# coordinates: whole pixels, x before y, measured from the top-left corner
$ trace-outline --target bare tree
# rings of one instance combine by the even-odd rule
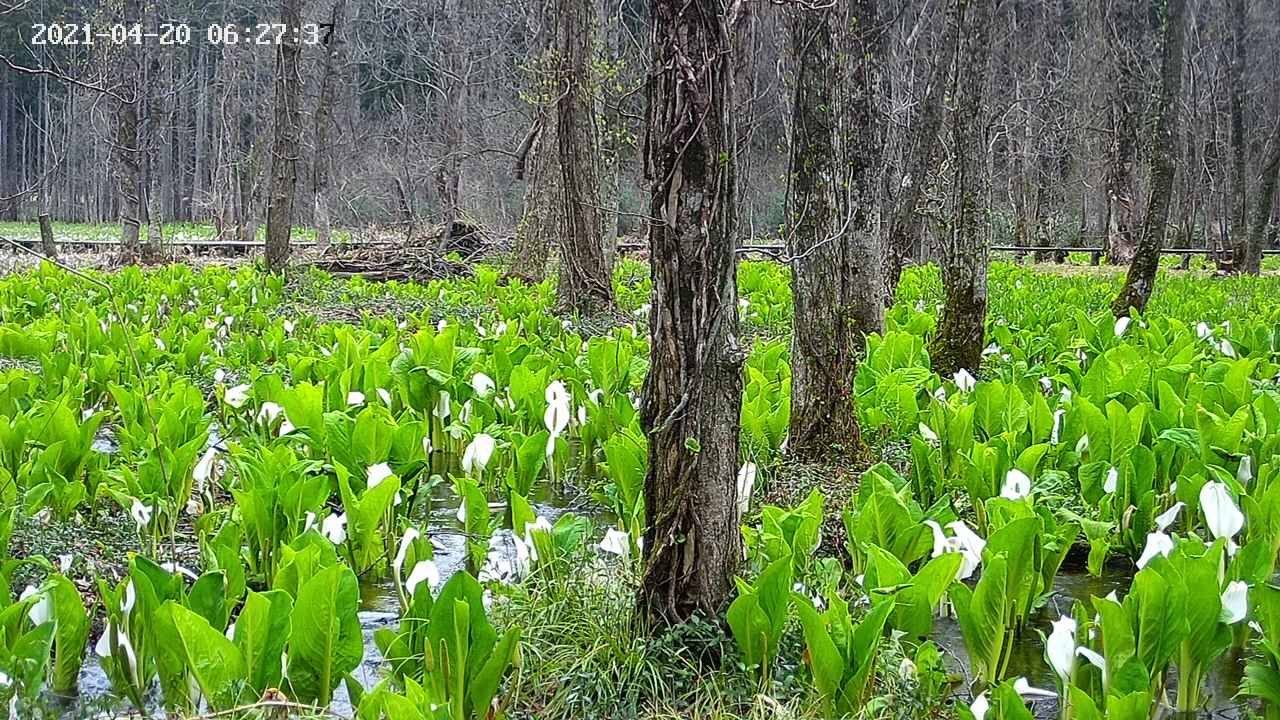
[[[644,538],[645,568],[639,596],[640,612],[659,625],[684,621],[697,612],[718,613],[729,597],[742,552],[735,487],[739,458],[739,431],[744,353],[737,336],[736,236],[732,39],[740,3],[736,0],[652,0],[652,43],[646,171],[652,182],[649,229],[650,263],[653,288],[650,332],[651,366],[645,382],[641,418],[650,440],[645,485],[646,528]]]
[[[330,25],[320,72],[320,83],[314,116],[314,146],[311,185],[314,207],[314,218],[317,248],[322,251],[329,247],[331,236],[330,193],[333,151],[329,134],[337,90],[337,75],[340,71],[344,47],[342,34],[346,21],[346,0],[335,0],[330,17]]]
[[[560,243],[560,264],[557,295],[561,309],[586,314],[596,314],[614,308],[612,268],[605,260],[598,158],[600,145],[596,126],[592,73],[596,34],[594,30],[597,12],[591,0],[558,0],[558,54],[557,58],[558,96],[556,105],[559,158],[564,225]]]
[[[888,240],[886,244],[885,278],[886,284],[885,305],[892,305],[905,260],[908,256],[917,254],[921,239],[923,221],[918,208],[925,189],[930,186],[929,178],[936,172],[940,143],[940,133],[945,115],[944,95],[948,85],[951,67],[959,40],[958,26],[948,23],[938,52],[934,54],[927,92],[921,103],[918,119],[912,126],[907,147],[906,169],[902,176],[900,189],[888,225]]]
[[[118,49],[117,69],[118,75],[118,87],[115,98],[115,146],[122,235],[121,243],[124,256],[131,260],[138,258],[140,230],[144,210],[142,200],[142,151],[139,140],[139,105],[142,99],[141,76],[141,65],[137,48],[127,45]],[[139,0],[126,0],[124,7],[124,18],[138,18],[140,11]]]
[[[266,265],[273,272],[280,272],[288,260],[293,219],[293,208],[297,176],[297,164],[301,149],[301,92],[302,82],[300,66],[301,45],[297,33],[301,32],[301,17],[303,0],[281,0],[281,20],[287,29],[277,48],[275,70],[275,91],[274,138],[272,148],[271,181],[267,214],[266,251]]]
[[[1166,229],[1179,151],[1177,125],[1182,82],[1186,0],[1168,0],[1164,21],[1160,92],[1157,99],[1156,122],[1151,159],[1151,191],[1136,250],[1123,287],[1112,305],[1113,314],[1126,317],[1132,310],[1143,311],[1154,288],[1160,252]]]
[[[791,347],[792,379],[789,451],[805,460],[826,456],[836,449],[852,454],[862,450],[855,404],[854,379],[867,334],[882,331],[884,315],[882,257],[876,210],[875,182],[881,162],[881,144],[876,128],[875,84],[878,41],[872,34],[877,26],[874,0],[852,0],[817,10],[802,6],[791,11],[790,47],[796,72],[788,204],[788,242],[795,309]]]
[[[959,41],[951,84],[955,104],[951,120],[951,135],[953,147],[952,174],[946,227],[941,232],[942,251],[940,261],[944,291],[944,301],[937,331],[930,344],[930,355],[935,370],[941,374],[950,374],[962,368],[977,369],[981,362],[987,306],[987,268],[989,256],[989,224],[985,200],[991,181],[984,156],[987,152],[989,113],[986,89],[990,42],[991,0],[952,0],[948,22],[954,24]]]

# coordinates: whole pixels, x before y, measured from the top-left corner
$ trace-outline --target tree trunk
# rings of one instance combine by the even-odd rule
[[[852,0],[822,10],[799,8],[791,13],[790,48],[796,73],[788,200],[788,242],[795,309],[791,347],[792,380],[789,452],[807,461],[837,453],[852,456],[862,451],[853,383],[868,333],[883,331],[885,283],[876,214],[875,182],[881,162],[880,138],[875,128],[876,39],[864,35],[877,26],[874,0]]]
[[[558,0],[558,73],[557,128],[564,228],[560,243],[560,262],[557,296],[561,311],[592,315],[608,311],[614,307],[611,267],[604,258],[599,169],[597,163],[599,145],[594,117],[592,68],[595,43],[595,11],[591,0]]]
[[[294,33],[301,33],[301,8],[303,0],[281,0],[281,21],[288,28],[276,52],[274,130],[266,239],[266,266],[272,272],[279,272],[283,270],[289,256],[298,160],[300,152],[301,101],[300,44]]]
[[[1253,217],[1250,229],[1250,244],[1254,247],[1260,264],[1263,249],[1267,246],[1266,233],[1271,218],[1280,172],[1280,118],[1277,118],[1269,143],[1269,151],[1260,173],[1260,179]]]
[[[930,345],[930,353],[935,371],[946,376],[962,368],[976,371],[980,365],[987,305],[987,268],[989,256],[989,224],[984,203],[991,180],[984,159],[988,151],[989,114],[986,93],[990,38],[991,0],[954,0],[948,22],[955,24],[960,43],[953,72],[953,96],[956,104],[952,117],[952,140],[955,154],[950,199],[949,225],[941,233],[941,271],[945,298],[937,331]]]
[[[345,24],[346,0],[335,0],[330,19],[332,25],[325,48],[314,120],[314,147],[312,173],[312,190],[317,249],[322,252],[328,249],[331,239],[330,196],[330,177],[333,154],[329,139],[329,131],[335,99],[337,82],[336,76],[343,51],[342,31]]]
[[[122,63],[123,81],[116,93],[120,96],[116,101],[116,129],[117,181],[120,200],[121,235],[122,252],[127,261],[135,261],[139,255],[139,242],[142,212],[142,164],[140,159],[138,106],[141,101],[136,62],[130,57],[133,53],[130,48],[125,48]]]
[[[1166,228],[1179,151],[1177,140],[1178,104],[1181,96],[1186,0],[1169,0],[1165,20],[1161,76],[1161,88],[1157,104],[1156,124],[1151,159],[1151,191],[1136,250],[1124,286],[1111,307],[1115,316],[1126,316],[1133,310],[1142,311],[1150,298],[1155,282],[1160,252]]]
[[[1233,247],[1233,271],[1239,273],[1259,274],[1261,269],[1261,246],[1253,242],[1254,236],[1247,227],[1247,220],[1246,141],[1244,133],[1244,70],[1247,61],[1246,38],[1246,23],[1247,13],[1245,0],[1231,0],[1232,42],[1233,56],[1229,69],[1232,166],[1231,207],[1231,218],[1230,229]]]
[[[557,133],[556,112],[541,108],[542,118],[531,145],[526,163],[528,170],[521,173],[526,179],[522,215],[516,229],[516,245],[508,273],[530,283],[540,282],[545,276],[546,266],[551,246],[562,233],[562,204],[560,196],[560,174]]]
[[[1116,79],[1110,89],[1109,111],[1111,130],[1106,163],[1106,183],[1108,203],[1105,245],[1108,262],[1115,264],[1128,264],[1132,260],[1136,247],[1139,199],[1137,176],[1137,154],[1140,113],[1139,106],[1147,94],[1141,66],[1130,58],[1135,53],[1142,54],[1143,30],[1146,26],[1146,0],[1115,0],[1114,28],[1107,36],[1111,44],[1107,63],[1115,65]]]
[[[736,272],[735,145],[732,42],[735,21],[725,0],[652,0],[653,54],[648,90],[647,177],[652,180],[649,238],[653,290],[650,332],[651,366],[645,382],[641,419],[650,439],[645,489],[647,523],[644,540],[645,568],[638,600],[640,611],[658,625],[683,622],[699,611],[712,615],[721,611],[733,592],[735,572],[742,557],[736,490],[744,349],[738,343]]]
[[[905,261],[909,257],[920,262],[915,249],[921,245],[922,220],[917,207],[936,169],[940,138],[945,111],[944,99],[951,67],[959,40],[956,25],[948,23],[930,75],[928,90],[922,102],[919,117],[912,129],[905,172],[889,224],[886,247],[885,276],[886,288],[884,298],[886,306],[892,306]]]
[[[461,158],[464,138],[463,115],[465,111],[467,88],[464,76],[467,59],[463,56],[465,44],[458,41],[458,35],[462,30],[462,19],[457,0],[444,0],[444,27],[440,37],[440,52],[449,69],[445,74],[444,91],[445,97],[439,112],[440,136],[443,151],[435,173],[435,188],[442,227],[436,250],[442,255],[451,245],[455,223],[459,220],[461,204]]]
[[[162,71],[162,65],[158,56],[159,49],[149,48],[150,57],[147,70],[145,95],[147,99],[145,130],[145,143],[146,213],[148,229],[148,235],[146,252],[152,258],[158,258],[163,244],[163,215],[160,170],[160,149],[163,114],[163,99],[158,88]]]
[[[1081,200],[1081,246],[1097,247],[1104,244],[1109,220],[1109,206],[1106,179],[1106,166],[1107,131],[1102,122],[1108,113],[1108,89],[1115,81],[1108,59],[1107,28],[1109,2],[1105,0],[1087,0],[1083,5],[1085,16],[1083,42],[1085,46],[1083,56],[1084,66],[1078,90],[1085,113],[1079,129]]]

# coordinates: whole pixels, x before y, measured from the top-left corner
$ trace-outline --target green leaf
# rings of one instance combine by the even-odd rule
[[[246,679],[246,666],[242,655],[235,645],[220,632],[210,625],[206,618],[169,600],[160,609],[160,614],[166,614],[177,632],[176,640],[180,646],[180,654],[188,670],[196,680],[211,709],[217,711],[229,709],[236,706]]]
[[[331,700],[333,691],[344,675],[355,669],[363,656],[363,638],[358,617],[359,589],[355,574],[346,566],[336,565],[321,571],[301,586],[292,614],[292,631],[289,641],[289,680],[295,692],[294,700],[327,706]]]

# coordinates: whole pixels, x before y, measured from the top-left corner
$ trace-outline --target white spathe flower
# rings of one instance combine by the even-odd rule
[[[1001,492],[1001,497],[1012,500],[1019,500],[1030,495],[1031,489],[1031,479],[1024,473],[1016,468],[1008,470]]]
[[[295,328],[294,324],[290,319],[286,319],[282,321],[282,326],[286,334],[292,334]]]
[[[1204,322],[1199,322],[1196,327],[1196,333],[1198,338],[1202,340],[1207,340],[1212,336],[1213,332],[1209,325]]]
[[[410,598],[414,596],[419,585],[425,581],[430,589],[439,584],[441,579],[439,571],[433,560],[423,560],[416,563],[405,582],[405,588]]]
[[[1053,414],[1053,421],[1051,433],[1050,443],[1055,445],[1060,442],[1061,432],[1064,426],[1064,418],[1066,413],[1066,409],[1056,409]]]
[[[1118,487],[1119,471],[1116,467],[1111,466],[1108,470],[1103,483],[1103,488],[1104,492],[1111,494],[1115,493]]]
[[[976,378],[966,369],[962,368],[954,374],[953,379],[958,389],[962,392],[969,392],[973,390],[976,385]]]
[[[74,561],[74,556],[71,554],[63,554],[59,556],[59,572],[65,575],[69,572]]]
[[[748,511],[758,471],[757,464],[748,461],[740,469],[737,476],[736,489],[736,497],[739,516],[745,515]]]
[[[217,450],[216,446],[210,446],[203,454],[193,469],[192,473],[194,484],[197,489],[203,489],[206,484],[213,475],[214,462],[216,458]]]
[[[399,544],[396,556],[393,562],[393,570],[397,579],[401,575],[408,551],[411,546],[421,535],[419,531],[412,527],[408,527],[403,534]]]
[[[471,379],[471,385],[476,394],[481,397],[486,397],[495,391],[496,386],[493,380],[486,374],[482,372],[476,372]]]
[[[986,356],[995,355],[1001,353],[1002,349],[998,343],[993,343],[982,350],[981,355],[985,357]]]
[[[1127,316],[1116,319],[1114,327],[1114,335],[1118,338],[1123,336],[1131,324],[1131,318]]]
[[[383,404],[389,406],[392,404],[393,400],[392,396],[388,390],[383,388],[376,388],[376,393]]]
[[[1075,447],[1075,452],[1078,454],[1082,454],[1089,449],[1089,437],[1087,433],[1081,436]]]
[[[1076,653],[1076,639],[1077,623],[1075,619],[1069,616],[1062,616],[1056,621],[1052,623],[1052,631],[1046,640],[1045,649],[1045,657],[1051,667],[1064,683],[1068,683],[1074,670]]]
[[[545,401],[550,404],[563,403],[567,405],[570,399],[570,395],[561,381],[555,380],[548,384],[544,392]]]
[[[248,400],[251,388],[248,384],[240,384],[226,390],[223,397],[224,402],[231,407],[237,409],[242,408]]]
[[[1230,357],[1236,357],[1236,352],[1232,344],[1227,339],[1223,339],[1218,346],[1219,351],[1225,356]]]
[[[1147,535],[1146,545],[1141,555],[1137,561],[1137,567],[1141,570],[1157,556],[1167,556],[1173,549],[1174,545],[1171,537],[1160,530]]]
[[[1252,466],[1252,459],[1250,455],[1246,455],[1241,458],[1237,472],[1237,480],[1243,485],[1253,480],[1254,476]]]
[[[552,438],[559,436],[567,426],[570,418],[570,410],[567,399],[558,398],[549,404],[544,412],[544,424]]]
[[[610,528],[606,532],[604,537],[598,546],[602,552],[619,556],[624,558],[629,556],[630,552],[630,537],[628,533],[616,529]]]
[[[433,410],[433,415],[438,419],[442,421],[446,420],[450,417],[451,411],[451,400],[449,392],[441,390],[439,400]]]
[[[32,586],[28,585],[20,595],[19,599],[20,603],[36,596],[36,601],[29,609],[27,614],[33,626],[39,626],[53,619],[53,607],[52,600],[48,593],[42,593]]]
[[[384,462],[367,467],[367,487],[371,490],[385,480],[395,475],[388,463]]]
[[[1248,608],[1247,595],[1248,587],[1245,582],[1237,580],[1229,583],[1221,596],[1222,608],[1220,618],[1221,622],[1229,625],[1238,623],[1245,619]]]
[[[1185,505],[1184,502],[1179,501],[1163,513],[1155,518],[1155,522],[1158,530],[1162,532],[1168,529],[1176,520],[1180,512]]]
[[[257,421],[268,425],[275,421],[284,411],[283,407],[274,402],[268,401],[263,403],[256,417]]]
[[[296,430],[296,426],[286,418],[278,430],[278,436],[282,437]]]
[[[124,652],[128,672],[131,679],[136,677],[137,671],[137,661],[135,653],[126,631],[122,628],[117,628],[109,620],[101,636],[95,644],[95,653],[102,658],[109,658],[114,656],[117,648]],[[114,632],[115,641],[113,644],[111,636]]]
[[[1058,695],[1056,692],[1034,687],[1030,685],[1029,681],[1024,677],[1019,677],[1014,680],[1013,686],[1015,691],[1022,697],[1037,697],[1054,698]]]
[[[467,505],[465,497],[459,506],[459,507],[455,515],[459,523],[461,523],[465,525],[467,517]]]
[[[160,564],[161,569],[174,575],[181,575],[193,580],[198,580],[199,576],[192,570],[175,562],[169,561]]]
[[[1048,377],[1041,377],[1039,381],[1044,393],[1047,395],[1051,395],[1053,387],[1052,379]]]
[[[986,691],[983,691],[973,700],[970,706],[970,710],[976,720],[985,720],[986,715],[989,710],[990,706]]]
[[[962,563],[957,572],[957,581],[969,578],[981,564],[982,552],[985,546],[985,541],[974,533],[961,521],[953,521],[946,526],[954,533],[949,537],[944,534],[942,527],[934,520],[926,520],[924,524],[931,529],[934,540],[932,556],[937,557],[945,553],[955,552],[962,554]]]
[[[145,527],[150,523],[154,510],[153,506],[144,504],[139,500],[133,497],[130,509],[130,514],[139,530]]]
[[[222,383],[226,376],[226,372],[224,368],[219,368],[215,370],[213,375],[213,379],[215,383]]]
[[[1209,531],[1215,539],[1227,539],[1229,551],[1234,544],[1233,538],[1243,527],[1244,517],[1236,505],[1229,488],[1225,484],[1214,481],[1205,483],[1200,492],[1199,498]]]
[[[364,393],[357,391],[349,391],[347,395],[346,402],[349,407],[359,406],[364,404],[366,399]]]
[[[331,514],[324,519],[321,524],[321,532],[329,541],[335,545],[339,545],[345,542],[347,537],[346,529],[347,521],[347,515],[345,513],[338,515]]]
[[[124,597],[121,606],[121,613],[125,616],[129,616],[136,603],[136,592],[131,578],[126,583],[124,591]]]
[[[478,433],[465,449],[461,468],[469,475],[476,475],[482,472],[489,461],[495,449],[495,441],[493,437],[485,433]]]
[[[931,444],[935,444],[939,443],[939,436],[927,425],[922,422],[918,424],[919,431],[925,440]]]

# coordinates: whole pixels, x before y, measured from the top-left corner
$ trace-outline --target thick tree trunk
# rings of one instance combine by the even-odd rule
[[[1246,23],[1247,13],[1245,0],[1230,0],[1232,59],[1228,69],[1229,77],[1231,142],[1231,189],[1230,228],[1233,250],[1233,272],[1259,274],[1261,267],[1261,247],[1252,243],[1253,235],[1248,230],[1247,223],[1246,140],[1244,134],[1244,69],[1247,61],[1246,40]]]
[[[462,14],[459,7],[459,0],[443,0],[443,29],[440,42],[441,55],[448,67],[444,80],[444,99],[439,112],[439,134],[443,151],[435,172],[434,182],[441,228],[436,251],[443,254],[453,241],[454,226],[459,219],[461,207],[461,157],[464,139],[463,117],[466,105],[467,86],[464,77],[467,60],[464,54],[465,43],[459,42],[458,36],[462,29]]]
[[[1160,91],[1157,104],[1156,123],[1151,160],[1151,191],[1136,250],[1124,286],[1111,307],[1115,316],[1126,316],[1134,309],[1140,312],[1145,308],[1154,288],[1160,252],[1168,220],[1169,210],[1179,151],[1177,139],[1178,104],[1181,96],[1186,0],[1169,0],[1165,20]]]
[[[557,128],[564,228],[560,243],[560,264],[557,295],[560,310],[590,315],[604,312],[614,308],[611,266],[606,263],[602,241],[600,178],[597,162],[599,144],[596,130],[592,89],[592,66],[595,42],[594,24],[596,12],[590,0],[558,0],[558,73]]]
[[[288,29],[276,52],[274,134],[271,163],[271,182],[267,215],[266,248],[266,266],[272,272],[282,272],[289,257],[301,132],[301,87],[300,62],[301,46],[295,34],[301,32],[301,8],[303,0],[281,0],[281,20]]]
[[[957,27],[948,22],[932,69],[927,93],[922,102],[917,121],[912,129],[905,170],[889,224],[885,253],[885,304],[890,307],[893,303],[906,258],[922,261],[916,248],[921,248],[923,222],[918,210],[919,203],[936,169],[940,144],[940,134],[945,113],[944,97],[958,42]]]
[[[325,47],[317,101],[314,117],[314,145],[312,172],[312,191],[317,249],[322,252],[328,249],[331,240],[330,193],[330,177],[333,153],[329,138],[329,133],[338,82],[336,76],[339,71],[343,50],[343,32],[345,24],[346,0],[335,0],[330,19],[331,27]]]
[[[744,348],[738,342],[736,271],[735,146],[732,39],[736,19],[727,0],[652,0],[653,54],[648,92],[647,176],[652,180],[649,237],[653,289],[650,333],[652,362],[645,383],[641,418],[649,437],[648,467],[645,481],[646,525],[644,540],[645,569],[638,600],[641,613],[659,625],[684,621],[697,612],[718,614],[733,593],[735,572],[742,557],[736,489]]]
[[[885,283],[875,201],[875,182],[881,162],[881,145],[875,126],[874,88],[877,41],[859,33],[876,27],[875,0],[849,0],[845,3],[821,10],[798,8],[791,13],[790,47],[796,72],[788,218],[788,241],[795,311],[791,347],[792,383],[789,451],[798,458],[814,459],[835,454],[855,455],[862,450],[854,393],[856,368],[865,348],[865,334],[883,331]]]
[[[141,99],[135,73],[127,76],[118,93],[122,97],[116,101],[116,130],[117,180],[120,199],[121,235],[122,251],[127,260],[136,260],[139,255],[139,240],[143,209],[142,202],[142,172],[141,151],[139,146],[138,107]],[[126,60],[125,65],[134,65]]]
[[[1137,154],[1141,107],[1147,92],[1141,66],[1129,58],[1142,45],[1148,4],[1145,0],[1114,0],[1113,31],[1106,33],[1111,46],[1107,63],[1115,66],[1116,80],[1110,87],[1110,142],[1107,149],[1106,180],[1108,203],[1105,245],[1108,262],[1115,264],[1128,264],[1132,260],[1136,245],[1136,229],[1139,218],[1139,191],[1137,177]]]
[[[931,342],[930,351],[934,370],[946,376],[962,368],[976,370],[981,363],[987,305],[987,269],[989,254],[989,223],[984,202],[991,181],[984,158],[988,151],[989,114],[986,93],[990,38],[991,0],[953,0],[949,22],[956,24],[960,42],[953,73],[953,96],[956,104],[952,117],[952,137],[954,152],[949,224],[942,232],[941,272],[944,288],[944,303],[937,331]]]

